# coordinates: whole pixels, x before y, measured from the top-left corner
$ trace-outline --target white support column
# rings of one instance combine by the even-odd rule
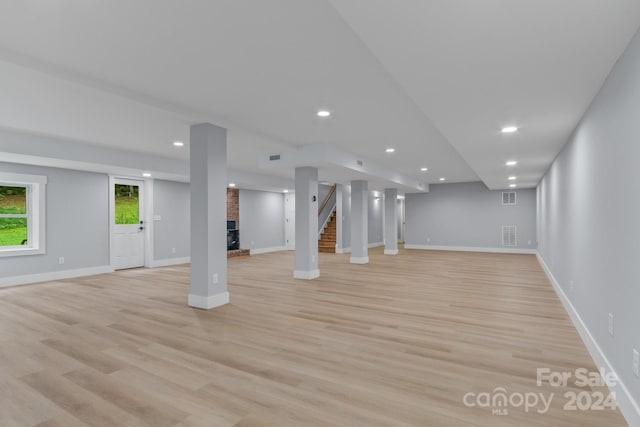
[[[390,188],[384,190],[384,220],[385,244],[384,255],[398,255],[398,225],[397,204],[398,190],[394,188]]]
[[[196,308],[209,309],[229,303],[229,294],[227,290],[226,213],[227,157],[226,129],[207,123],[190,126],[190,190],[191,240],[191,281],[188,305]]]
[[[297,167],[295,171],[295,234],[296,238],[295,247],[295,257],[294,278],[301,279],[313,279],[319,277],[320,273],[318,266],[318,175],[317,168],[309,167]]]
[[[369,262],[368,251],[368,182],[363,180],[355,180],[351,182],[351,253],[350,262],[356,264],[366,264]]]

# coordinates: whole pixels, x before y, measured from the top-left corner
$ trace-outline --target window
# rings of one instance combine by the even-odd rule
[[[516,192],[503,192],[502,195],[502,204],[505,205],[516,205]]]
[[[44,214],[46,177],[41,176],[14,174],[0,172],[0,257],[39,254],[45,253],[45,225]]]

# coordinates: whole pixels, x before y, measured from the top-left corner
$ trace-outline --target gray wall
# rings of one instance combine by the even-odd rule
[[[8,277],[109,265],[108,192],[109,188],[107,175],[61,169],[0,163],[0,171],[6,172],[48,176],[48,182],[46,188],[46,254],[0,258],[0,277]],[[65,264],[58,265],[59,257],[65,257]]]
[[[284,199],[284,195],[280,193],[246,190],[241,189],[239,193],[240,235],[240,243],[242,248],[247,249],[258,249],[285,246],[285,225],[284,220],[285,216]]]
[[[517,190],[517,206],[502,206],[502,191],[491,191],[481,182],[466,183],[440,184],[430,185],[430,193],[417,193],[407,194],[405,200],[406,217],[405,236],[405,244],[490,248],[502,248],[502,225],[517,225],[517,249],[536,249],[536,189]]]
[[[159,215],[161,219],[153,223],[153,234],[154,260],[189,257],[190,251],[190,201],[189,184],[169,181],[154,180],[153,212],[154,216]],[[176,252],[173,252],[174,247]]]
[[[373,191],[369,191],[368,198],[368,244],[377,243],[383,243],[383,211],[384,205],[382,193]],[[375,200],[377,196],[379,200]]]
[[[566,146],[554,162],[538,187],[539,252],[598,344],[636,401],[640,400],[640,380],[632,374],[632,348],[640,349],[640,311],[637,306],[640,300],[640,170],[640,36],[636,35],[615,67]],[[614,337],[608,334],[608,313],[614,314]],[[574,280],[573,291],[569,285]]]

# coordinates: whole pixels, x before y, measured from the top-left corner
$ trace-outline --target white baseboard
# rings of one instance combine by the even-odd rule
[[[536,249],[512,248],[500,248],[478,247],[449,246],[424,245],[416,244],[405,244],[405,249],[433,250],[448,251],[480,252],[489,253],[498,253],[521,254],[537,254]]]
[[[336,248],[336,254],[342,254],[351,253],[351,248]]]
[[[382,242],[373,242],[375,243],[370,243],[368,244],[368,248],[372,248],[382,246],[385,244]]]
[[[369,257],[355,257],[351,256],[350,259],[350,263],[355,264],[365,264],[369,263]]]
[[[317,278],[320,276],[320,272],[317,268],[317,270],[307,271],[299,271],[295,270],[293,274],[294,279],[298,279],[311,280]]]
[[[32,274],[0,278],[0,288],[5,287],[30,284],[44,282],[68,279],[73,278],[110,273],[114,272],[113,266],[108,265],[103,266],[91,267],[86,268],[69,270],[65,270],[43,273]]]
[[[278,246],[276,247],[271,247],[256,249],[250,249],[250,255],[254,255],[268,253],[273,252],[284,251],[288,250],[286,246]]]
[[[385,255],[398,255],[399,252],[398,249],[390,250],[392,249],[385,249],[384,252]]]
[[[188,305],[191,307],[201,309],[209,309],[221,306],[229,303],[230,297],[228,292],[223,292],[218,294],[207,297],[190,294],[188,296]]]
[[[537,253],[537,258],[565,309],[572,321],[581,338],[598,368],[604,368],[606,372],[613,372],[617,380],[616,386],[609,386],[610,392],[615,392],[616,402],[626,420],[630,426],[640,426],[640,405],[634,399],[630,392],[617,374],[584,322],[539,253]]]
[[[151,268],[164,267],[183,264],[187,264],[190,263],[190,257],[184,257],[182,258],[176,258],[157,260],[153,260],[150,265]]]

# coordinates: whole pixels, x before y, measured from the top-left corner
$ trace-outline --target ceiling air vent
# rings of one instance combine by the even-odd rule
[[[516,205],[516,192],[503,192],[502,195],[502,205]]]
[[[279,160],[281,159],[281,155],[279,154],[275,154],[277,155],[270,155],[269,158],[270,161],[274,161]]]
[[[502,225],[502,245],[506,247],[513,247],[517,246],[517,226],[513,225]]]
[[[363,166],[363,161],[361,160],[357,160],[357,165],[359,166]]]

